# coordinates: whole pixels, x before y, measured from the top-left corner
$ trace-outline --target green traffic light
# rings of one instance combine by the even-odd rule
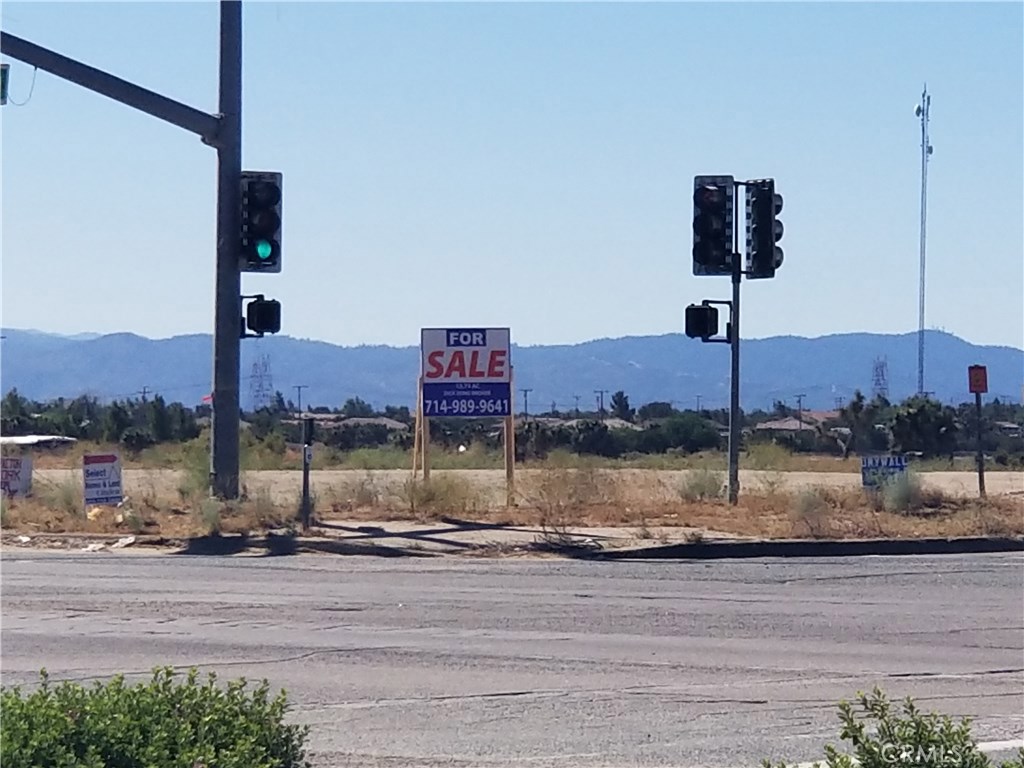
[[[272,244],[266,240],[259,240],[256,244],[256,251],[260,260],[267,260],[272,254]]]

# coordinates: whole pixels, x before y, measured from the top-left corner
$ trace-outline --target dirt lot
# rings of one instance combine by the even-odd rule
[[[614,486],[617,501],[626,504],[678,501],[680,487],[688,478],[700,474],[699,470],[657,470],[623,469],[619,470],[577,470],[575,476],[577,485],[593,482],[596,493]],[[322,499],[353,492],[375,493],[379,496],[400,498],[412,474],[406,470],[319,470],[311,472],[311,488]],[[762,495],[797,492],[806,488],[825,488],[854,491],[861,487],[860,474],[821,472],[786,472],[742,470],[740,474],[741,494]],[[130,496],[175,499],[186,477],[180,470],[128,470],[124,471],[125,491]],[[276,504],[292,504],[298,499],[301,488],[301,472],[267,470],[243,473],[242,483],[251,497],[264,490]],[[504,472],[500,470],[445,470],[432,472],[432,477],[455,477],[475,490],[480,507],[504,506],[505,490]],[[923,487],[949,496],[972,497],[977,495],[977,475],[969,472],[931,472],[921,474]],[[986,474],[986,487],[989,496],[1024,495],[1024,472],[993,472]],[[521,501],[527,502],[543,491],[544,479],[558,476],[559,470],[521,470],[516,473],[517,487]],[[36,482],[57,485],[80,482],[80,470],[42,469],[35,472]],[[567,478],[574,470],[563,470],[560,475]]]
[[[701,470],[579,469],[544,469],[517,472],[514,505],[506,506],[504,472],[492,470],[434,471],[430,485],[410,482],[412,473],[402,470],[314,470],[311,484],[316,518],[322,521],[435,521],[451,518],[501,524],[542,526],[546,528],[616,527],[637,529],[643,539],[662,529],[769,538],[896,538],[1024,535],[1024,474],[1004,472],[987,475],[988,501],[977,499],[976,475],[954,472],[921,473],[921,488],[899,502],[888,496],[869,497],[860,487],[860,476],[849,473],[742,471],[740,504],[732,507],[721,499],[725,473]],[[301,472],[276,470],[244,473],[242,501],[223,505],[208,498],[205,475],[172,470],[125,469],[126,503],[120,508],[83,510],[79,471],[48,469],[35,472],[33,499],[4,502],[4,529],[29,533],[74,531],[155,534],[180,537],[219,531],[226,532],[257,531],[293,524],[300,506]]]

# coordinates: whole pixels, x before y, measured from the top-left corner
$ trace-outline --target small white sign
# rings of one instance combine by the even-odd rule
[[[113,453],[85,455],[83,459],[84,500],[86,506],[95,505],[116,505],[123,501],[122,475],[119,455]]]
[[[307,466],[312,464],[313,458],[313,449],[311,445],[305,445],[304,448],[304,462]]]
[[[31,492],[32,476],[32,458],[28,456],[4,456],[0,461],[0,492],[6,497],[28,496]]]

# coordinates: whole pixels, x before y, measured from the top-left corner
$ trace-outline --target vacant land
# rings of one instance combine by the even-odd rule
[[[507,504],[503,470],[434,470],[429,484],[406,470],[319,470],[311,473],[311,486],[316,519],[342,521],[437,520],[445,517],[559,529],[599,526],[637,528],[642,538],[668,535],[665,530],[681,529],[766,538],[850,538],[997,535],[1024,535],[1024,474],[995,472],[987,477],[989,499],[978,500],[975,474],[955,472],[914,473],[912,481],[873,496],[860,489],[860,474],[742,470],[740,505],[730,506],[721,499],[726,474],[713,470],[661,470],[578,468],[517,470],[511,506]],[[4,528],[28,532],[88,531],[185,536],[219,531],[240,532],[294,525],[300,501],[301,472],[276,470],[244,472],[242,501],[222,504],[207,498],[205,469],[194,470],[125,469],[124,478],[127,500],[121,508],[83,510],[80,471],[69,469],[36,470],[34,498],[4,503]]]

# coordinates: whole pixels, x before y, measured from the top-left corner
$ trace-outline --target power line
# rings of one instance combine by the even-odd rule
[[[531,391],[533,391],[532,388],[521,388],[520,390],[524,397],[524,419],[528,420],[529,416],[528,401],[528,396]]]
[[[302,389],[308,388],[308,385],[294,385],[293,387],[297,392],[297,409],[300,414],[302,413],[302,406],[301,393]]]

